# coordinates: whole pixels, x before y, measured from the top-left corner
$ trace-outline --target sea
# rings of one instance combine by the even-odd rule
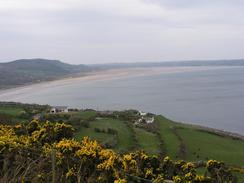
[[[12,101],[28,103],[49,104],[54,106],[58,105],[84,109],[89,108],[100,110],[117,110],[134,109],[157,114],[161,114],[170,119],[180,122],[199,125],[237,133],[244,135],[244,67],[217,67],[201,70],[192,68],[191,71],[171,72],[151,74],[136,76],[119,77],[99,80],[76,80],[61,84],[53,82],[44,85],[40,84],[0,92],[0,101]]]

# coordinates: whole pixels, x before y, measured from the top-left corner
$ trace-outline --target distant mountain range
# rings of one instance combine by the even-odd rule
[[[79,74],[84,74],[93,71],[105,70],[114,69],[133,68],[140,67],[177,67],[182,66],[186,67],[191,66],[244,66],[244,59],[234,60],[223,60],[201,61],[182,61],[160,62],[134,63],[118,63],[104,64],[82,65],[73,65],[62,62],[58,60],[38,59],[22,59],[10,62],[4,63],[0,63],[0,89],[10,88],[33,83],[58,79],[63,77],[72,76]]]
[[[186,61],[177,61],[157,62],[147,62],[127,63],[118,63],[100,64],[96,64],[92,65],[92,67],[102,69],[110,69],[127,68],[146,67],[184,67],[203,66],[244,66],[244,59],[233,59],[229,60],[206,60]]]

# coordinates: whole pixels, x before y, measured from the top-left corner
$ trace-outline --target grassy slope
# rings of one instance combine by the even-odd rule
[[[111,128],[117,130],[118,132],[118,145],[116,145],[115,149],[120,152],[129,150],[134,144],[133,143],[132,136],[131,132],[126,125],[126,124],[119,120],[107,118],[102,118],[104,119],[100,119],[90,122],[90,128],[85,128],[87,129],[82,128],[76,135],[76,137],[80,138],[81,137],[88,136],[92,138],[93,139],[97,139],[101,142],[107,141],[114,136],[107,134],[96,132],[94,130],[94,128],[105,129]]]
[[[103,133],[101,133],[95,132],[93,128],[81,128],[75,135],[75,139],[80,140],[84,137],[88,136],[89,137],[92,139],[96,139],[98,142],[102,143],[108,141],[112,138],[113,138],[113,136],[109,134]]]
[[[192,126],[176,123],[162,116],[157,116],[156,120],[158,124],[160,137],[164,142],[164,146],[168,155],[175,159],[178,154],[180,142],[176,135],[172,132],[172,128],[176,127],[178,132],[186,146],[186,159],[194,161],[208,159],[215,159],[223,161],[227,163],[243,166],[244,164],[244,141],[233,139],[229,137],[224,137],[198,130]],[[76,133],[76,138],[80,138],[85,136],[89,136],[94,139],[96,139],[100,142],[105,142],[111,140],[115,136],[105,133],[99,133],[94,131],[94,128],[106,129],[111,128],[118,131],[118,144],[115,149],[119,151],[125,150],[129,150],[135,143],[132,138],[132,132],[124,122],[119,120],[108,118],[103,118],[101,119],[90,122],[90,128],[86,128],[82,127],[80,131]],[[147,153],[159,153],[159,140],[156,135],[139,128],[134,128],[135,135],[140,149],[144,149]],[[16,117],[23,111],[23,108],[18,106],[12,107],[0,106],[0,113],[4,113]],[[73,116],[79,117],[85,120],[90,118],[96,116],[96,111],[85,111],[81,112],[74,112]]]
[[[174,122],[162,116],[157,116],[156,119],[158,126],[159,137],[163,140],[167,154],[173,158],[178,157],[179,147],[181,142],[175,134],[172,129],[176,128],[178,135],[182,138],[183,142],[186,146],[186,160],[193,161],[209,159],[214,159],[226,162],[227,164],[243,166],[244,164],[244,141],[234,139],[229,137],[219,136],[208,132],[200,131],[195,127],[190,125],[186,125]],[[160,152],[159,145],[160,141],[156,135],[143,129],[137,128],[130,129],[125,122],[116,119],[106,118],[102,118],[90,122],[90,127],[88,128],[83,127],[75,134],[75,138],[80,140],[82,137],[87,136],[97,140],[102,143],[110,141],[115,137],[111,134],[95,132],[94,128],[106,129],[111,128],[118,131],[118,143],[115,149],[119,152],[129,151],[136,143],[132,137],[133,130],[139,145],[138,149],[142,149],[151,154],[156,154]],[[12,107],[0,106],[0,113],[4,113],[17,118],[20,113],[24,109],[21,107]],[[96,116],[96,111],[85,111],[69,113],[84,120],[86,120]],[[240,174],[239,179],[244,181],[244,176]]]
[[[166,150],[166,153],[172,157],[172,158],[176,158],[178,154],[179,148],[180,143],[176,136],[172,133],[172,130],[171,130],[174,124],[173,122],[162,116],[157,116],[156,120],[157,120],[159,128],[159,132],[161,137],[164,142],[164,146]]]
[[[140,150],[144,150],[146,152],[150,154],[159,154],[160,151],[159,146],[159,140],[156,135],[152,133],[140,128],[134,128],[135,133],[138,141],[139,147],[138,149]]]
[[[85,111],[73,112],[69,112],[69,114],[71,114],[76,117],[79,117],[81,119],[88,120],[88,119],[96,116],[97,114],[97,112],[92,110],[87,110],[89,111]]]
[[[179,150],[178,148],[180,143],[176,136],[172,132],[172,127],[176,127],[178,133],[183,140],[186,146],[186,159],[194,161],[198,160],[213,159],[224,161],[230,164],[244,165],[244,141],[238,140],[228,137],[223,136],[219,136],[214,134],[198,130],[198,129],[191,126],[181,124],[172,122],[161,116],[157,118],[160,126],[160,133],[162,136],[168,153],[171,157],[175,157],[175,152]]]
[[[156,119],[158,123],[159,127],[159,132],[160,136],[164,143],[164,147],[166,150],[167,154],[173,158],[177,158],[179,150],[180,142],[176,135],[172,132],[172,128],[176,126],[178,134],[182,137],[183,141],[186,146],[186,160],[196,161],[199,160],[212,159],[216,159],[231,164],[243,166],[244,164],[244,142],[240,140],[236,140],[229,137],[223,137],[213,134],[197,130],[198,129],[194,127],[173,122],[159,115]],[[119,120],[107,118],[101,119],[90,122],[90,128],[83,128],[76,134],[76,138],[88,136],[101,142],[109,141],[114,136],[109,134],[95,132],[94,129],[95,128],[105,129],[110,128],[114,129],[118,131],[118,144],[115,149],[119,151],[125,150],[129,150],[135,143],[131,137],[131,132],[126,124]],[[159,140],[156,135],[150,132],[145,131],[144,129],[134,128],[135,135],[138,142],[139,148],[144,150],[149,153],[152,153],[156,154],[160,152],[159,147]],[[89,116],[88,113],[85,114]]]
[[[96,120],[91,122],[90,123],[90,127],[88,128],[82,128],[76,133],[75,138],[80,139],[85,136],[89,136],[90,138],[95,139],[102,143],[110,141],[114,136],[110,134],[96,132],[95,133],[94,128],[105,129],[110,128],[114,129],[118,131],[118,145],[115,149],[119,151],[125,150],[129,150],[132,146],[136,145],[132,138],[131,139],[132,133],[131,135],[132,132],[126,124],[122,121],[109,118],[105,119]],[[151,154],[158,154],[159,152],[159,141],[156,136],[156,135],[143,129],[135,128],[134,129],[134,130],[139,147],[138,148],[139,150],[143,150]],[[94,116],[97,112],[88,111],[86,112],[82,112],[76,113],[75,112],[73,116],[78,116],[83,119],[87,119]]]
[[[4,89],[19,86],[26,84],[34,83],[42,81],[52,80],[60,78],[71,74],[75,74],[83,72],[88,72],[92,70],[89,66],[81,65],[72,65],[61,62],[57,60],[37,59],[20,59],[22,60],[18,60],[6,63],[0,63],[0,89]]]
[[[217,159],[215,160],[225,161],[226,163],[244,165],[244,142],[240,140],[235,140],[229,137],[223,137],[209,133],[201,131],[191,128],[179,128],[178,131],[180,135],[184,140],[186,144],[187,148],[187,159],[195,161],[195,160],[208,159]],[[196,156],[198,155],[199,157]]]
[[[2,121],[5,117],[2,116],[7,116],[7,120],[8,119],[9,119],[8,123],[14,124],[14,123],[22,121],[21,122],[27,121],[23,119],[20,115],[22,111],[23,111],[25,110],[21,107],[16,107],[18,106],[14,107],[4,106],[0,106],[0,122],[4,123],[4,121]]]
[[[159,130],[160,134],[164,141],[164,144],[168,154],[173,158],[177,156],[177,152],[179,149],[180,142],[177,138],[172,132],[172,127],[177,127],[177,131],[183,140],[186,146],[186,160],[190,161],[205,160],[206,158],[210,159],[214,159],[225,162],[228,164],[242,166],[244,165],[244,141],[232,139],[233,138],[220,136],[206,132],[200,131],[192,126],[188,125],[185,125],[173,122],[161,116],[156,118],[158,122],[159,126]],[[238,178],[238,182],[244,182],[244,174],[236,173],[235,174]]]
[[[12,107],[0,106],[0,113],[8,114],[12,116],[18,116],[21,112],[22,110],[23,112],[23,108],[21,107]]]
[[[215,159],[221,161],[223,161],[228,164],[232,165],[236,165],[243,166],[244,164],[244,141],[239,140],[235,140],[231,138],[227,137],[223,137],[212,134],[205,132],[200,131],[193,128],[182,128],[178,129],[178,131],[181,136],[182,136],[187,146],[187,160],[194,161],[208,159]],[[237,174],[234,174],[238,177],[238,181],[240,182],[244,182],[244,174],[235,173]]]

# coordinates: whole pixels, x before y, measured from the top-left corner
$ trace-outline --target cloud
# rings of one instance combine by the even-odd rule
[[[52,58],[64,60],[68,62],[75,63],[123,62],[144,61],[156,61],[190,59],[234,58],[244,57],[242,49],[244,46],[244,38],[243,34],[244,28],[243,10],[244,6],[244,2],[240,0],[208,0],[204,1],[196,0],[103,0],[31,0],[2,0],[0,3],[0,37],[1,41],[0,45],[1,55],[0,61],[4,61],[21,58],[40,57]],[[232,50],[231,54],[226,50]]]

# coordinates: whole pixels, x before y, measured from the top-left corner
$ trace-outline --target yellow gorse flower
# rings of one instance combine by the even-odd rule
[[[81,147],[80,143],[72,139],[71,140],[69,139],[64,139],[62,140],[55,145],[55,148],[61,152],[64,153],[72,153],[77,152],[75,151],[81,148]]]
[[[109,179],[115,183],[125,183],[130,180],[128,177],[147,179],[156,183],[162,183],[166,179],[172,179],[175,183],[206,182],[216,182],[216,170],[218,177],[231,178],[229,171],[222,163],[214,160],[209,160],[205,165],[210,177],[197,175],[194,164],[190,162],[180,161],[173,161],[167,155],[164,159],[154,156],[150,156],[141,151],[132,153],[123,154],[119,154],[110,149],[106,149],[99,145],[97,141],[90,140],[88,137],[83,138],[82,143],[70,138],[63,138],[67,133],[69,136],[72,129],[69,125],[52,123],[48,122],[42,124],[37,122],[32,122],[32,125],[27,126],[23,125],[7,126],[9,125],[0,125],[0,157],[5,160],[1,162],[8,162],[10,156],[12,161],[9,165],[9,171],[15,170],[19,167],[23,167],[24,171],[32,170],[32,165],[35,173],[29,179],[34,179],[46,182],[50,182],[51,173],[47,173],[47,169],[53,171],[57,172],[56,176],[60,176],[63,182],[68,181],[72,182],[78,180],[82,180],[81,182],[93,181],[104,182]],[[28,170],[25,170],[25,163],[29,161],[32,163]],[[17,179],[27,181],[29,177],[21,176]],[[27,128],[30,130],[25,134],[23,129]],[[219,175],[222,171],[225,175]],[[24,175],[28,176],[29,173]],[[16,165],[16,167],[11,167]]]

